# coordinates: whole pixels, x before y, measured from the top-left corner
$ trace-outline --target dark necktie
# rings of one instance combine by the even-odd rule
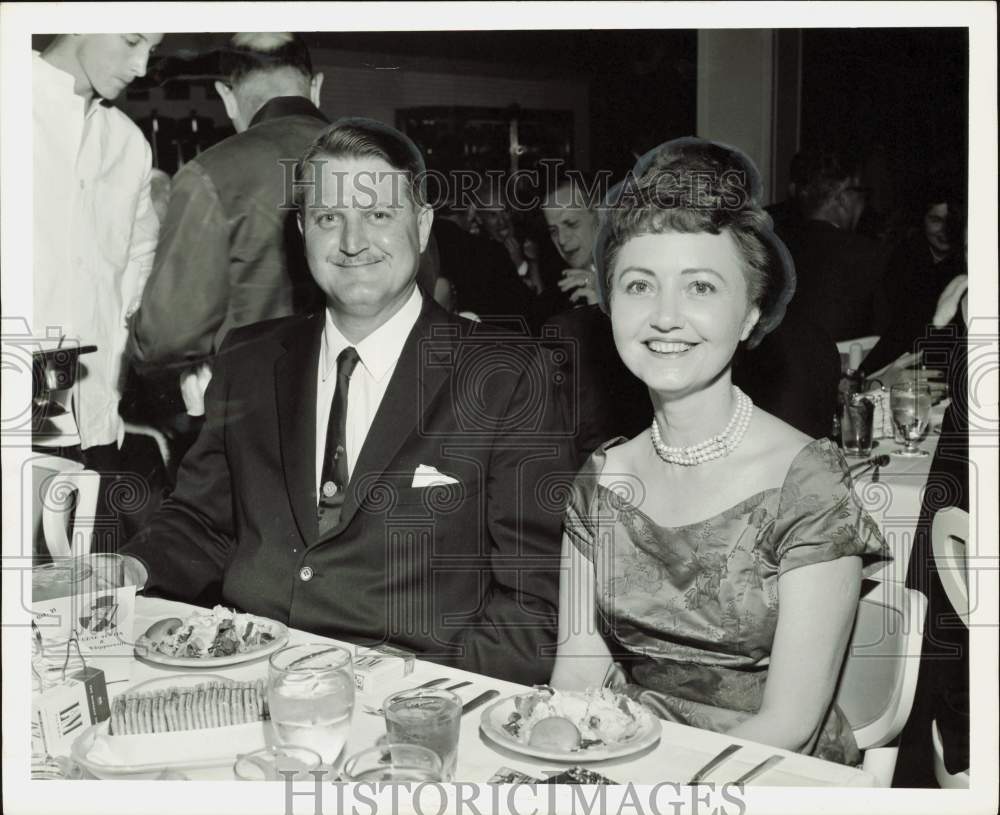
[[[346,443],[346,417],[349,382],[354,369],[360,358],[355,348],[347,347],[339,354],[337,360],[337,379],[329,417],[326,441],[320,485],[320,494],[318,508],[319,533],[320,537],[338,525],[348,482]]]

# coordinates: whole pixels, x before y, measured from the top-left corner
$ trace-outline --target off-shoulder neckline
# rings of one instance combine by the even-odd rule
[[[658,523],[644,511],[598,481],[606,463],[608,450],[628,440],[625,436],[617,436],[600,445],[591,457],[601,459],[597,474],[596,486],[598,491],[602,490],[613,498],[615,502],[626,507],[642,516],[649,524],[659,529],[673,531],[692,529],[720,519],[735,516],[735,511],[746,507],[751,504],[755,507],[760,504],[764,496],[781,491],[800,458],[813,447],[830,447],[834,445],[829,439],[821,438],[812,440],[801,448],[791,461],[781,486],[762,489],[742,499],[730,506],[707,518],[690,523],[673,526]]]

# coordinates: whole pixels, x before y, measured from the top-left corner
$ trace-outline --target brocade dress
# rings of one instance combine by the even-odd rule
[[[564,527],[575,547],[594,565],[598,607],[609,645],[619,664],[611,684],[653,709],[661,718],[712,731],[728,731],[757,712],[761,704],[778,616],[778,578],[790,569],[847,556],[862,556],[865,574],[890,557],[876,524],[854,500],[846,462],[839,450],[825,438],[811,442],[796,455],[780,488],[764,489],[710,519],[678,527],[659,526],[636,505],[651,501],[633,477],[610,477],[610,488],[600,483],[608,449],[625,440],[618,437],[598,447],[577,476]],[[832,761],[856,765],[861,757],[849,725],[837,706],[832,704],[823,724],[801,752]]]

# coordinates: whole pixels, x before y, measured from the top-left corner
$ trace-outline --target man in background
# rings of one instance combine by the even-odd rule
[[[596,272],[593,260],[593,251],[599,228],[597,207],[599,194],[596,188],[588,189],[585,179],[570,177],[546,195],[542,211],[549,228],[550,237],[565,265],[558,287],[578,306],[552,316],[542,328],[542,342],[555,348],[562,376],[560,388],[568,426],[573,430],[577,466],[581,465],[598,446],[617,435],[632,437],[648,426],[653,416],[647,387],[626,368],[616,349],[609,316],[598,303]],[[557,353],[571,339],[574,352],[568,355]]]
[[[150,278],[132,328],[130,350],[139,373],[180,375],[185,404],[192,415],[202,414],[201,398],[210,375],[208,364],[228,332],[235,327],[305,311],[323,302],[308,273],[286,190],[291,190],[291,166],[328,122],[319,107],[323,74],[314,73],[309,52],[300,35],[291,33],[241,33],[234,35],[220,62],[225,79],[214,83],[237,133],[190,160],[175,176]]]
[[[776,224],[776,231],[784,241],[794,261],[798,280],[795,298],[796,308],[822,326],[835,342],[878,334],[880,321],[876,305],[885,263],[885,252],[877,242],[854,231],[866,205],[867,191],[862,182],[859,166],[835,151],[809,151],[802,155],[802,183],[797,186],[799,218]]]
[[[153,261],[159,223],[150,198],[151,149],[139,129],[123,112],[102,103],[117,98],[134,79],[145,75],[150,55],[162,39],[162,33],[61,34],[41,53],[34,53],[32,68],[33,112],[33,267],[34,333],[64,337],[63,347],[94,344],[98,350],[81,357],[76,387],[52,394],[65,411],[34,430],[33,445],[38,450],[79,461],[102,475],[98,515],[110,517],[121,515],[107,501],[115,481],[137,471],[124,454],[125,426],[119,412],[122,357],[127,338],[127,319],[135,309]],[[94,546],[113,550],[117,542],[100,540]],[[152,503],[139,501],[134,511],[139,514]],[[132,484],[128,489],[143,491],[149,487]]]

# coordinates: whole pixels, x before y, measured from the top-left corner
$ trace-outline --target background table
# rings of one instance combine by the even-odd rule
[[[704,780],[722,783],[730,782],[772,754],[781,752],[785,760],[750,783],[763,786],[873,786],[873,778],[860,770],[720,734],[663,721],[661,741],[637,755],[586,765],[615,781],[654,784],[660,782],[684,782],[726,746],[737,742],[745,747]],[[530,690],[524,686],[418,660],[412,674],[389,683],[369,696],[359,695],[344,756],[373,745],[385,732],[384,719],[363,712],[364,703],[377,704],[389,693],[440,677],[448,677],[448,684],[468,679],[472,684],[455,692],[466,701],[489,689],[498,689],[502,697]],[[485,705],[463,717],[455,780],[484,783],[502,766],[521,771],[537,778],[544,778],[546,770],[564,769],[572,765],[527,757],[494,744],[481,733],[478,722]],[[135,633],[142,633],[154,620],[170,616],[185,617],[192,608],[182,603],[138,597]],[[191,671],[134,659],[130,681],[108,685],[112,698],[140,682]],[[266,676],[267,660],[263,659],[211,671],[238,680],[258,679]],[[229,767],[187,772],[193,780],[230,780],[234,777]],[[290,642],[335,641],[292,629]]]
[[[929,433],[919,446],[930,455],[918,458],[902,457],[891,452],[899,446],[891,438],[879,440],[879,446],[873,450],[872,457],[887,452],[891,457],[889,465],[880,469],[879,482],[873,482],[873,471],[854,479],[854,493],[879,526],[894,558],[870,577],[876,580],[904,584],[924,492],[932,462],[940,437],[937,433]],[[859,460],[850,458],[848,462],[852,464]]]

